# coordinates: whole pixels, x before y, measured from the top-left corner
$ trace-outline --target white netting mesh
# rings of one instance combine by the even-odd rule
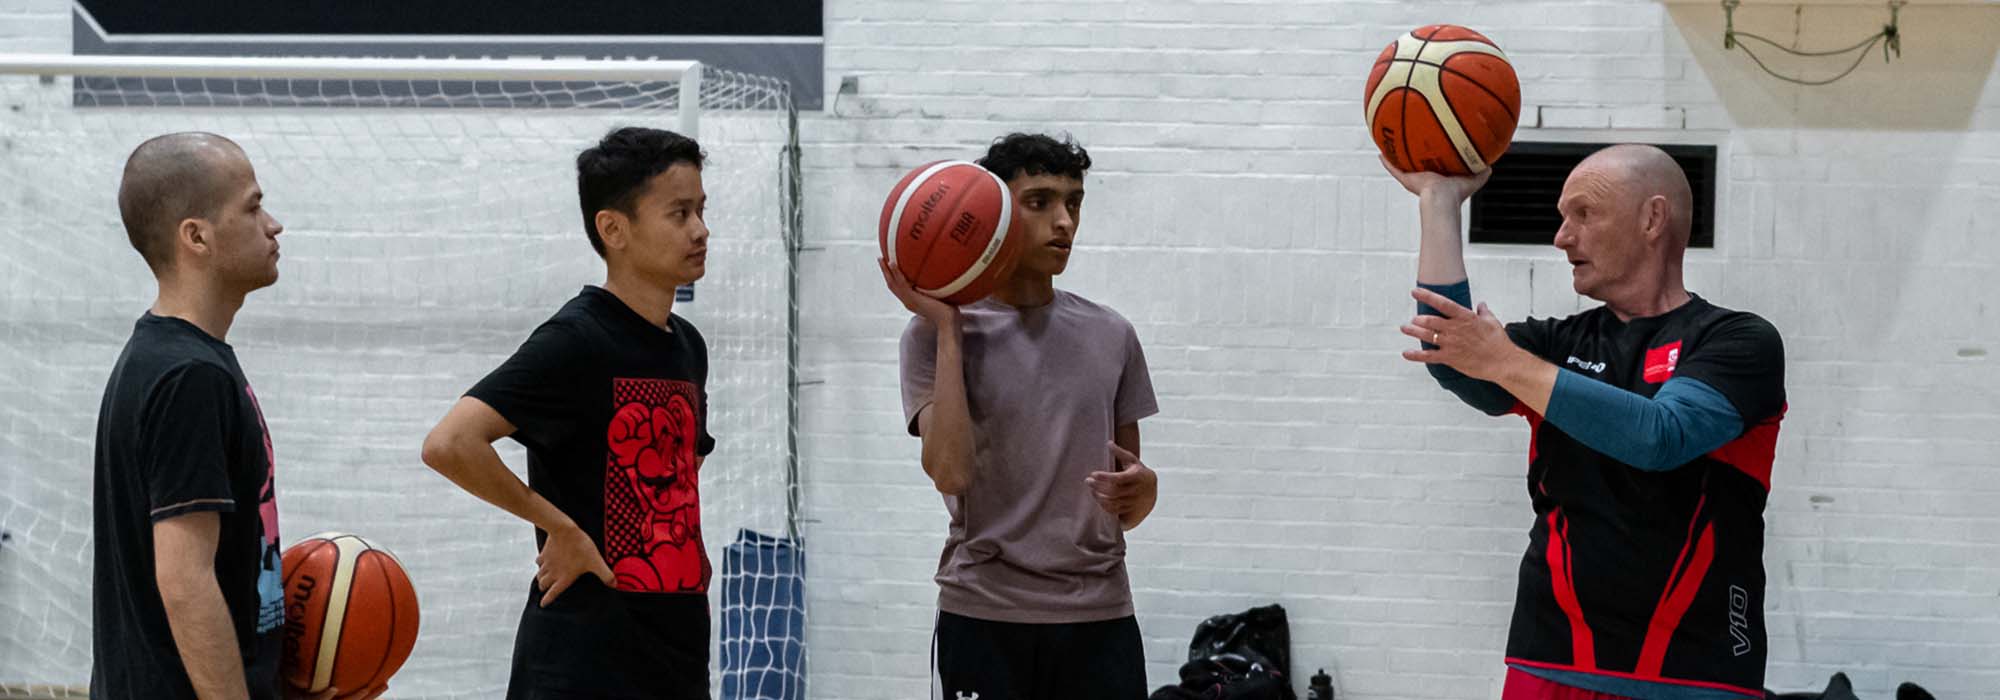
[[[456,489],[417,460],[421,438],[454,400],[584,284],[601,283],[602,269],[581,232],[573,169],[574,155],[615,125],[676,128],[677,83],[477,83],[58,78],[0,75],[0,419],[0,688],[84,686],[91,664],[92,448],[98,404],[110,366],[153,293],[152,278],[123,235],[114,198],[124,157],[142,140],[168,131],[203,130],[230,136],[249,153],[271,210],[286,226],[279,284],[251,295],[229,337],[261,399],[274,437],[283,540],[331,529],[360,533],[398,553],[418,585],[424,618],[417,650],[393,683],[392,697],[497,697],[504,684],[513,634],[533,566],[532,528]],[[740,528],[783,538],[790,530],[787,231],[794,201],[789,91],[777,80],[705,69],[698,138],[711,158],[704,172],[712,235],[708,276],[676,310],[701,328],[710,346],[713,433],[722,441],[700,475],[707,546],[718,572],[711,596],[720,648],[714,662],[720,686],[727,656],[751,686],[797,695],[803,596],[785,596],[797,580],[754,564],[775,560],[769,541],[743,548],[745,567],[725,566]],[[726,639],[724,591],[753,591],[736,620],[754,623]],[[526,465],[518,446],[503,440],[502,455],[517,471]]]

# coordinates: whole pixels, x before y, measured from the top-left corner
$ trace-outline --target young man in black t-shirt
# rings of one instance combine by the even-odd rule
[[[1401,330],[1423,343],[1404,357],[1427,364],[1440,385],[1483,413],[1523,415],[1531,427],[1528,488],[1536,517],[1521,568],[1507,651],[1508,674],[1503,699],[1755,700],[1763,697],[1765,646],[1762,512],[1768,495],[1778,427],[1785,411],[1783,346],[1776,328],[1754,314],[1721,308],[1685,290],[1680,269],[1691,229],[1692,197],[1685,175],[1671,157],[1651,146],[1621,145],[1594,153],[1571,172],[1557,205],[1565,220],[1554,241],[1572,264],[1574,290],[1605,305],[1565,318],[1503,324],[1482,304],[1473,309],[1460,246],[1459,208],[1485,179],[1390,171],[1420,199],[1419,315]]]
[[[247,157],[235,143],[210,133],[175,133],[148,140],[130,154],[117,197],[127,236],[156,276],[159,296],[137,323],[107,382],[97,426],[94,477],[93,663],[91,697],[98,700],[229,698],[273,699],[298,692],[279,683],[280,629],[284,620],[271,442],[256,396],[225,337],[247,294],[276,282],[280,225],[262,206],[262,193]],[[337,688],[312,697],[336,698]]]
[[[671,313],[675,289],[704,275],[708,229],[704,221],[703,155],[695,142],[670,131],[631,127],[614,130],[576,159],[585,231],[608,269],[603,287],[586,287],[531,334],[514,355],[476,384],[435,427],[423,444],[423,461],[465,490],[537,526],[538,566],[517,632],[508,697],[512,700],[569,699],[708,698],[709,561],[701,539],[698,475],[702,460],[715,446],[707,427],[707,353],[703,338],[690,322]],[[510,436],[528,450],[526,485],[501,462],[491,443]]]

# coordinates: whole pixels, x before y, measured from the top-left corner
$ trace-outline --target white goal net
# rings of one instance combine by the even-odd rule
[[[459,491],[418,461],[421,439],[452,402],[585,284],[602,283],[602,267],[583,236],[575,191],[574,156],[614,126],[639,125],[693,132],[710,157],[704,172],[711,236],[708,274],[675,309],[701,328],[710,346],[712,425],[720,445],[699,476],[707,550],[714,562],[715,685],[730,697],[794,697],[803,672],[791,390],[797,204],[796,117],[784,83],[701,66],[687,79],[679,62],[390,61],[398,71],[355,79],[339,71],[137,61],[120,79],[77,69],[0,74],[0,533],[0,695],[73,693],[88,683],[91,662],[92,454],[98,405],[110,367],[155,290],[150,275],[123,235],[115,200],[125,155],[149,136],[184,130],[219,132],[244,146],[266,193],[266,207],[286,226],[279,284],[251,295],[229,337],[259,395],[273,435],[283,542],[327,529],[359,533],[399,554],[417,586],[423,618],[417,650],[392,683],[391,697],[499,697],[533,565],[532,527]],[[526,466],[521,449],[503,440],[501,454],[518,471]],[[583,62],[582,73],[533,72]]]

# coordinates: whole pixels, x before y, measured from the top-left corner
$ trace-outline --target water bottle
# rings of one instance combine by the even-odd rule
[[[1322,668],[1310,678],[1307,700],[1334,700],[1334,691],[1331,684],[1331,679]]]

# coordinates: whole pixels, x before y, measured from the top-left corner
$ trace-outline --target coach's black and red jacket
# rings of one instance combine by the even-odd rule
[[[1527,483],[1536,517],[1522,564],[1507,651],[1509,664],[1736,691],[1762,698],[1765,661],[1763,519],[1778,428],[1785,409],[1782,344],[1775,327],[1753,314],[1722,309],[1697,297],[1667,314],[1624,322],[1602,307],[1564,319],[1536,319],[1507,326],[1515,343],[1562,368],[1650,397],[1671,377],[1694,378],[1725,395],[1743,420],[1744,432],[1727,445],[1670,471],[1645,471],[1619,462],[1584,445],[1517,402],[1512,412],[1526,417],[1533,431]]]

